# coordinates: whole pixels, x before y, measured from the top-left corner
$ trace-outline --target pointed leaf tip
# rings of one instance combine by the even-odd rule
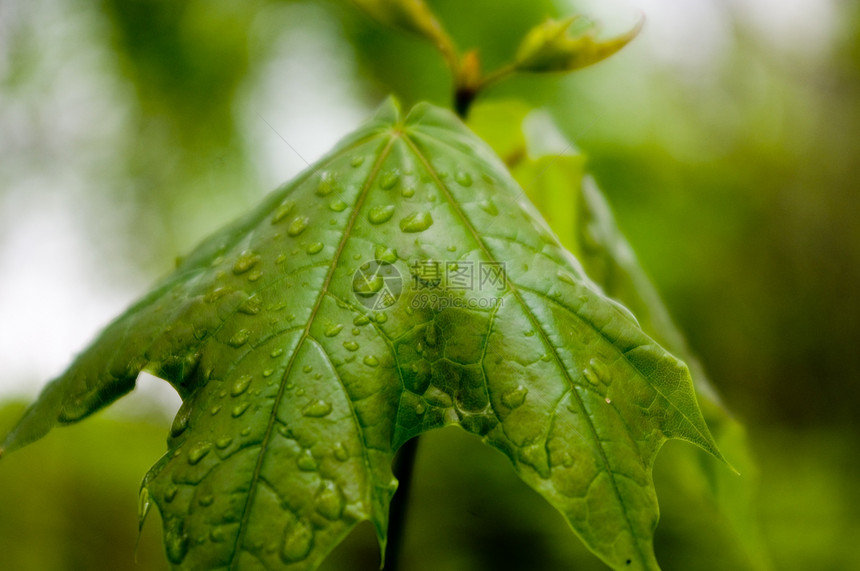
[[[645,19],[641,17],[635,26],[628,32],[607,40],[600,41],[596,39],[596,29],[592,26],[575,36],[568,35],[568,29],[579,16],[575,16],[560,21],[549,19],[532,29],[523,40],[516,54],[514,66],[517,71],[532,72],[560,72],[576,70],[602,61],[620,50],[636,37],[643,27]]]
[[[390,124],[396,124],[402,114],[402,106],[399,100],[393,95],[389,95],[380,106],[376,110],[371,121],[375,121],[386,122]]]

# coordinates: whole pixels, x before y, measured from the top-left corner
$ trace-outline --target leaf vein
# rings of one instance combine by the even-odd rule
[[[450,190],[409,135],[404,134],[403,139],[431,176],[437,186],[442,192],[450,206],[460,219],[475,241],[489,260],[497,259],[492,254],[486,244],[469,219],[462,210]],[[550,342],[546,330],[523,299],[516,286],[511,280],[506,279],[506,283],[535,328],[539,332],[544,345],[552,352],[555,362],[571,386],[576,386],[572,379],[556,349]],[[585,414],[594,440],[598,442],[601,460],[612,484],[613,492],[624,516],[627,527],[632,536],[638,538],[638,534],[632,524],[626,505],[621,496],[620,491],[610,469],[611,464],[605,450],[599,445],[599,441],[594,423],[590,415]],[[633,541],[641,561],[648,560],[642,551],[638,541]],[[576,395],[579,407],[586,413],[584,403],[578,392],[573,391]]]
[[[331,261],[329,270],[308,320],[302,336],[290,358],[281,381],[278,393],[275,400],[252,478],[249,486],[249,490],[233,549],[235,554],[237,546],[241,546],[247,527],[247,523],[254,494],[256,482],[259,478],[268,442],[271,436],[277,414],[278,406],[283,396],[288,377],[314,322],[344,248],[347,242],[366,196],[372,185],[396,138],[393,135],[381,153],[357,199],[336,251]],[[235,569],[238,560],[232,559],[231,568]]]

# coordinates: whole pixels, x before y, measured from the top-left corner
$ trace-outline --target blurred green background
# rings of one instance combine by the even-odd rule
[[[615,209],[619,222],[729,407],[748,430],[761,478],[758,508],[764,546],[775,569],[858,569],[852,539],[860,536],[860,477],[858,413],[860,382],[860,4],[835,0],[707,0],[575,1],[429,0],[461,48],[478,47],[489,70],[509,60],[524,32],[547,16],[582,11],[601,21],[607,35],[627,29],[642,12],[649,18],[641,37],[604,64],[564,77],[519,77],[486,92],[482,99],[518,98],[547,110],[588,158],[588,165]],[[354,127],[390,92],[407,104],[424,99],[448,105],[452,82],[439,56],[421,41],[378,26],[344,1],[298,2],[219,0],[35,0],[0,4],[0,433],[5,433],[46,380],[59,372],[97,330],[172,267],[172,260],[314,160]],[[165,449],[164,438],[178,399],[152,379],[144,379],[138,393],[91,421],[61,430],[0,462],[0,558],[6,570],[165,569],[157,513],[152,513],[137,546],[136,502],[139,480]],[[422,439],[406,538],[404,569],[451,570],[604,568],[584,551],[557,513],[516,479],[503,457],[455,430],[446,429]],[[749,568],[718,522],[701,517],[701,507],[660,484],[680,443],[669,443],[655,466],[662,513],[655,546],[664,570]],[[378,561],[373,533],[365,524],[333,556],[330,569],[374,569]]]

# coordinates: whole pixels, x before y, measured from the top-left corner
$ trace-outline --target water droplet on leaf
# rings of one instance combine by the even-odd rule
[[[231,390],[231,394],[234,398],[244,393],[248,388],[252,379],[251,375],[243,375],[236,380],[233,384]]]
[[[385,285],[384,278],[378,274],[366,275],[362,272],[356,272],[356,273],[353,279],[353,291],[358,295],[364,297],[372,297],[384,288]]]
[[[611,384],[612,378],[607,366],[601,361],[595,358],[591,358],[588,365],[583,371],[583,374],[590,383],[596,386],[602,383],[608,386]]]
[[[410,391],[417,394],[422,394],[428,389],[432,375],[432,366],[427,360],[423,359],[412,363],[410,370],[411,374],[407,374],[404,378],[405,388]]]
[[[384,206],[380,206],[371,208],[368,214],[368,220],[373,224],[378,225],[386,222],[391,219],[395,211],[395,207],[392,205],[388,205]]]
[[[347,460],[349,458],[349,454],[343,444],[338,442],[334,446],[333,452],[334,456],[337,460],[342,462]]]
[[[392,264],[397,261],[398,258],[396,250],[383,245],[377,245],[375,249],[375,256],[374,256],[376,260]]]
[[[212,542],[219,543],[224,541],[226,537],[226,533],[224,530],[223,526],[216,526],[210,530],[209,538]]]
[[[525,400],[528,390],[524,385],[519,385],[514,389],[504,393],[501,398],[502,403],[507,407],[512,409],[521,406]]]
[[[183,433],[187,428],[189,423],[192,410],[192,406],[190,400],[185,400],[182,404],[177,412],[172,424],[170,433],[172,437],[176,437]]]
[[[226,287],[218,287],[209,292],[206,296],[204,300],[208,303],[213,303],[234,291],[232,288]]]
[[[562,270],[557,271],[557,277],[562,281],[571,285],[578,285],[575,277],[569,273]]]
[[[239,275],[248,271],[256,265],[260,261],[261,257],[257,254],[250,250],[245,250],[239,256],[233,266],[233,274]]]
[[[138,508],[139,522],[139,527],[141,529],[152,504],[152,499],[148,488],[142,487],[139,494]]]
[[[188,546],[188,538],[184,531],[184,521],[180,518],[170,518],[165,524],[164,543],[167,556],[170,562],[177,565],[181,563],[187,554]]]
[[[299,457],[297,461],[297,465],[300,470],[308,472],[315,471],[318,469],[318,464],[317,462],[309,450],[305,450]]]
[[[212,446],[210,442],[202,441],[191,447],[188,453],[188,461],[190,465],[195,465],[210,452]]]
[[[335,212],[341,212],[347,208],[347,204],[343,201],[339,199],[336,199],[329,203],[329,209]]]
[[[479,207],[490,215],[495,216],[499,213],[498,209],[492,200],[487,199],[481,201],[478,203]]]
[[[277,224],[289,215],[292,211],[295,205],[295,200],[287,200],[281,204],[275,212],[272,219],[272,224]]]
[[[250,336],[250,331],[246,329],[240,329],[229,339],[228,344],[233,347],[236,348],[240,347],[245,344],[248,340]]]
[[[425,332],[424,339],[426,343],[429,347],[435,347],[437,340],[437,331],[435,323],[429,323],[425,328]]]
[[[471,176],[468,172],[462,171],[458,171],[455,175],[455,181],[462,186],[467,187],[471,186],[473,181]]]
[[[290,224],[287,230],[287,234],[292,237],[296,237],[303,233],[307,228],[309,224],[309,218],[306,216],[299,216],[294,219]]]
[[[425,231],[433,224],[433,220],[431,214],[425,211],[421,211],[410,214],[401,220],[399,226],[402,231],[408,233],[415,233]]]
[[[379,185],[383,190],[389,190],[393,188],[398,182],[400,178],[400,172],[396,169],[392,169],[382,174]]]
[[[337,182],[334,175],[328,171],[320,174],[320,180],[315,193],[319,196],[326,196],[332,192],[337,188]]]
[[[257,315],[262,308],[262,301],[260,297],[255,295],[249,297],[239,306],[238,310],[242,313],[248,315]]]
[[[326,401],[320,400],[309,402],[303,409],[302,414],[307,417],[320,418],[329,415],[332,411],[332,405]]]
[[[324,333],[326,337],[334,337],[340,333],[343,328],[343,324],[333,324],[326,329]]]
[[[318,513],[328,520],[333,521],[340,519],[343,514],[345,503],[345,499],[343,493],[339,487],[335,482],[326,479],[316,496],[316,509]]]
[[[288,527],[285,534],[283,543],[280,553],[281,559],[288,564],[298,562],[304,560],[310,553],[312,549],[314,541],[314,533],[312,525],[308,522],[304,520],[298,520],[295,524]]]

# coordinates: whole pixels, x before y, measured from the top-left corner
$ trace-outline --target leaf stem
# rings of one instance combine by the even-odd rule
[[[455,89],[453,105],[455,113],[463,120],[467,119],[468,112],[477,94],[476,90],[464,88]]]
[[[502,67],[497,70],[486,75],[482,78],[478,88],[482,90],[497,82],[507,78],[509,76],[514,74],[517,70],[516,66],[513,64],[509,64]]]
[[[516,68],[513,64],[509,64],[480,78],[475,84],[471,85],[458,81],[459,85],[455,85],[454,101],[453,103],[455,112],[465,121],[471,106],[478,94],[490,86],[509,77],[516,72]],[[458,80],[460,79],[455,75]]]
[[[416,436],[404,443],[399,450],[394,461],[393,472],[399,483],[398,489],[392,500],[390,507],[389,533],[385,557],[385,571],[399,571],[402,567],[400,559],[405,535],[405,526],[412,479],[418,446],[419,437]]]

